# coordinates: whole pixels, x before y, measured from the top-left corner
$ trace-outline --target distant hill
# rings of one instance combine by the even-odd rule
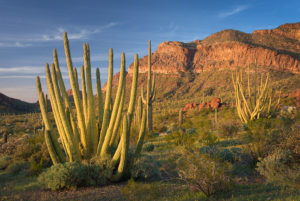
[[[191,71],[195,73],[201,73],[205,71],[245,66],[257,59],[257,63],[259,67],[266,67],[281,71],[296,73],[300,73],[300,22],[296,23],[285,24],[270,30],[257,30],[250,34],[234,30],[224,30],[213,34],[202,40],[197,40],[187,43],[175,41],[167,41],[160,44],[157,49],[152,55],[152,68],[154,72],[167,74]],[[145,72],[147,69],[147,55],[139,60],[140,68],[140,72]],[[133,63],[127,72],[132,73],[132,69]]]
[[[232,93],[233,89],[231,77],[232,70],[239,69],[247,69],[248,64],[253,64],[257,58],[257,62],[259,77],[263,74],[270,73],[271,85],[274,89],[289,93],[294,92],[300,88],[300,23],[285,24],[271,30],[257,30],[250,34],[235,30],[224,30],[211,35],[202,40],[198,40],[186,43],[175,41],[169,41],[161,43],[158,47],[156,51],[152,53],[152,69],[156,76],[157,102],[174,101],[182,99],[195,99],[195,101],[201,101],[203,96],[216,96],[221,97],[226,101],[234,101]],[[148,56],[139,59],[139,74],[138,95],[140,95],[140,86],[146,86],[146,76],[148,61]],[[126,95],[128,100],[130,91],[132,75],[132,70],[133,64],[131,64],[128,70],[126,88]],[[113,80],[114,87],[118,83],[119,73],[116,73]],[[253,77],[254,70],[252,65],[251,76]],[[102,89],[106,91],[106,84]]]
[[[0,114],[3,113],[12,113],[17,114],[34,112],[39,110],[39,107],[37,103],[30,103],[17,99],[11,98],[7,96],[2,93],[0,93]]]

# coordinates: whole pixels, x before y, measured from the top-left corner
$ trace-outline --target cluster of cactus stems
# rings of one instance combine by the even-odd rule
[[[72,109],[66,90],[60,69],[56,50],[53,51],[53,63],[50,70],[49,65],[46,63],[46,77],[49,97],[53,114],[57,129],[54,128],[49,118],[49,114],[47,110],[47,100],[42,90],[40,79],[41,78],[37,77],[37,89],[42,117],[46,128],[45,135],[45,141],[51,158],[54,164],[62,163],[66,161],[88,161],[92,159],[100,159],[110,160],[111,165],[116,168],[115,180],[121,179],[124,173],[134,162],[141,152],[146,128],[146,111],[141,118],[140,125],[139,137],[133,159],[129,161],[128,157],[130,130],[131,121],[132,121],[136,97],[138,74],[138,54],[135,55],[134,60],[133,78],[128,110],[126,114],[123,113],[126,83],[125,74],[125,54],[122,52],[121,59],[120,75],[117,93],[113,104],[112,101],[113,55],[113,49],[109,50],[109,65],[105,104],[103,104],[99,69],[97,68],[96,73],[97,103],[95,104],[92,86],[92,82],[90,56],[90,49],[88,44],[84,44],[84,66],[81,66],[81,78],[82,100],[80,97],[79,83],[77,69],[73,67],[67,35],[67,33],[64,33],[64,46],[69,76],[75,104],[75,110]],[[112,154],[110,150],[112,146],[116,146],[116,151]],[[59,136],[62,146],[57,141]],[[122,131],[119,132],[121,124],[122,121]],[[117,133],[121,133],[119,137]],[[97,104],[97,110],[95,109]]]
[[[147,85],[147,89],[146,100],[144,97],[144,91],[142,86],[141,90],[141,94],[143,103],[146,105],[147,117],[147,124],[148,132],[151,133],[152,131],[152,126],[153,128],[152,122],[153,114],[152,116],[153,110],[152,105],[155,100],[156,95],[155,88],[155,74],[153,74],[153,78],[152,79],[151,62],[151,41],[149,41],[148,56],[148,66]]]
[[[245,124],[252,120],[258,119],[261,117],[269,117],[271,112],[276,109],[277,109],[280,102],[280,94],[276,100],[272,100],[274,99],[272,90],[269,86],[269,74],[264,78],[262,74],[259,86],[257,86],[257,66],[255,61],[254,68],[255,66],[254,81],[254,89],[251,89],[250,72],[250,65],[248,66],[247,81],[247,90],[245,90],[242,84],[243,82],[243,75],[242,71],[238,72],[232,73],[232,80],[233,82],[236,107],[238,115],[241,121]]]

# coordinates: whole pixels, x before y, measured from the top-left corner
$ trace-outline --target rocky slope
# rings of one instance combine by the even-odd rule
[[[177,42],[178,41],[170,42],[170,41],[161,43],[152,55],[152,66],[154,72],[167,74],[191,71],[197,73],[218,69],[246,66],[254,62],[256,57],[258,67],[267,67],[276,70],[296,73],[300,73],[300,21],[299,23],[287,24],[282,25],[275,29],[269,30],[259,30],[249,34],[234,30],[224,30],[209,36],[203,40],[197,40],[189,43]],[[147,70],[147,55],[139,60],[141,74]],[[132,73],[132,63],[128,70],[129,74]]]
[[[38,104],[36,103],[28,103],[17,99],[11,98],[1,93],[0,94],[0,113],[16,113],[16,114],[33,112],[38,110],[39,108]]]
[[[300,88],[300,22],[298,23],[282,25],[275,29],[269,30],[259,30],[249,34],[233,30],[225,30],[214,34],[202,40],[197,40],[189,43],[177,42],[164,42],[159,45],[157,49],[152,55],[152,68],[156,75],[157,102],[168,101],[172,101],[184,99],[196,99],[195,101],[202,100],[203,95],[221,97],[226,102],[233,101],[232,94],[233,89],[231,77],[232,69],[241,67],[245,67],[257,60],[259,77],[264,74],[269,73],[272,87],[276,90],[288,93],[293,92]],[[140,70],[138,89],[138,96],[142,85],[146,87],[147,55],[139,60]],[[128,70],[126,86],[126,95],[128,100],[130,89],[132,76],[132,63]],[[118,73],[114,76],[113,85],[117,86],[119,75]],[[251,70],[251,77],[253,78],[254,70]],[[116,87],[114,87],[114,92],[116,91]],[[107,87],[104,85],[103,90]],[[208,91],[213,92],[208,94]]]

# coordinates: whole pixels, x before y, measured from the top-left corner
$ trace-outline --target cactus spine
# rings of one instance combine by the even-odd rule
[[[242,85],[243,81],[243,72],[236,72],[234,77],[234,73],[232,73],[232,79],[235,92],[235,99],[237,112],[240,119],[246,125],[250,120],[258,119],[263,116],[264,117],[269,117],[270,111],[277,108],[279,104],[280,100],[280,96],[274,104],[272,101],[272,91],[268,85],[269,79],[269,73],[263,82],[263,76],[261,76],[261,81],[259,86],[257,88],[256,84],[257,70],[256,71],[257,66],[255,62],[254,94],[252,97],[250,78],[250,66],[248,67],[247,86],[247,91],[245,91]]]
[[[155,76],[154,74],[152,79],[151,72],[151,41],[149,40],[148,59],[148,66],[147,89],[146,100],[143,95],[144,93],[142,87],[142,94],[141,92],[143,102],[146,106],[147,118],[147,124],[148,132],[151,133],[152,131],[152,105],[155,100],[155,94],[156,96],[155,89]]]
[[[126,81],[125,76],[125,54],[122,52],[119,85],[114,103],[112,103],[111,93],[112,87],[113,65],[113,52],[110,48],[109,57],[109,68],[105,106],[103,107],[101,86],[99,69],[96,70],[96,78],[98,113],[95,112],[95,105],[92,87],[92,82],[90,56],[90,49],[88,44],[84,44],[84,66],[81,67],[81,75],[82,99],[80,99],[78,77],[76,68],[73,67],[70,52],[68,39],[66,33],[64,33],[64,45],[70,80],[71,85],[74,98],[76,113],[72,110],[61,74],[58,62],[56,50],[54,50],[53,56],[54,62],[51,66],[51,71],[48,64],[46,64],[46,77],[50,101],[57,129],[54,129],[49,118],[46,101],[42,89],[39,76],[37,79],[37,89],[42,116],[43,121],[45,125],[45,140],[51,158],[54,164],[61,163],[67,161],[80,161],[85,160],[89,161],[92,158],[112,158],[111,163],[115,168],[115,174],[112,180],[118,180],[122,178],[124,174],[139,154],[145,133],[146,121],[146,117],[144,114],[140,127],[140,135],[135,156],[130,162],[128,158],[130,127],[133,116],[136,95],[138,75],[138,56],[135,55],[131,93],[127,114],[122,114],[125,96],[125,87]],[[121,136],[117,144],[117,149],[113,154],[109,153],[110,147],[114,146],[121,122],[123,122],[123,128]],[[61,140],[61,146],[58,142],[56,133],[58,133]]]

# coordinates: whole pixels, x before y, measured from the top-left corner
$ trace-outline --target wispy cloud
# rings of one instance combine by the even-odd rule
[[[40,73],[45,71],[45,68],[41,67],[29,66],[19,66],[17,67],[0,67],[0,72],[2,75],[5,74],[35,74]]]
[[[0,67],[0,78],[35,78],[37,74],[38,75],[42,75],[39,77],[44,78],[45,78],[45,69],[44,67],[26,66],[21,66],[19,67]],[[68,71],[67,67],[62,66],[60,69],[64,79],[69,79]],[[105,77],[105,73],[106,75],[108,71],[108,67],[99,67],[100,70],[104,77]],[[95,72],[96,67],[92,67],[92,71]]]
[[[50,33],[44,34],[34,34],[25,36],[23,35],[18,35],[14,37],[8,36],[9,37],[0,38],[0,48],[3,47],[27,47],[32,46],[37,43],[63,40],[63,32],[67,31],[68,33],[68,38],[71,39],[75,40],[82,39],[88,39],[91,35],[102,32],[110,28],[117,26],[120,23],[116,22],[111,22],[109,23],[104,25],[100,27],[94,28],[95,29],[91,28],[73,27],[75,26],[67,27],[61,27]]]
[[[10,43],[11,42],[6,43],[8,42],[0,42],[0,47],[28,47],[33,45],[29,43],[14,42]]]
[[[221,12],[219,15],[219,17],[223,18],[231,16],[239,13],[249,8],[249,6],[247,5],[241,5],[239,6],[238,6],[233,9],[229,11]]]
[[[162,32],[158,33],[159,38],[160,37],[167,38],[170,38],[176,36],[178,29],[179,31],[179,26],[173,22],[169,22],[171,23],[166,27],[161,27],[160,30]]]
[[[101,27],[95,29],[73,28],[73,31],[71,27],[70,29],[61,27],[51,34],[44,34],[37,38],[31,39],[34,41],[43,41],[45,42],[50,41],[63,40],[63,32],[66,31],[68,32],[68,38],[71,39],[87,39],[90,35],[94,34],[99,33],[105,30],[113,27],[119,24],[120,23],[115,22],[111,22]]]
[[[91,62],[99,62],[108,61],[109,57],[108,54],[94,54],[96,55],[91,55]],[[83,62],[83,57],[73,57],[72,60],[74,62]],[[126,52],[125,55],[126,58],[131,57],[133,57],[136,52]],[[121,58],[121,53],[119,52],[115,53],[114,52],[114,57],[116,60]]]

